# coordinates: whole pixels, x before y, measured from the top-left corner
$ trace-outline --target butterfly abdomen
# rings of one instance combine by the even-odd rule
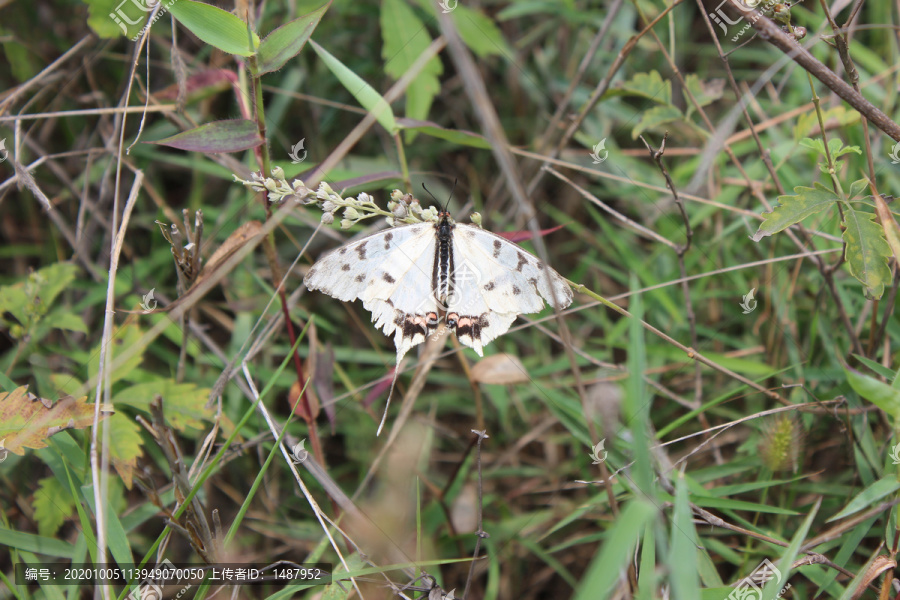
[[[445,304],[453,286],[454,259],[452,249],[452,241],[453,223],[448,213],[441,213],[439,223],[434,227],[437,231],[437,242],[435,246],[435,257],[433,269],[433,287],[435,298],[441,304]]]

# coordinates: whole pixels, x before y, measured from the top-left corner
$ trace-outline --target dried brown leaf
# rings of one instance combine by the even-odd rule
[[[77,399],[71,396],[63,396],[55,403],[48,399],[40,398],[29,392],[26,385],[8,393],[0,393],[0,443],[5,449],[18,455],[24,455],[24,448],[38,449],[46,447],[45,439],[65,429],[83,429],[93,424],[95,405],[86,402],[87,396]],[[101,419],[113,414],[112,406],[102,406],[101,411]]]

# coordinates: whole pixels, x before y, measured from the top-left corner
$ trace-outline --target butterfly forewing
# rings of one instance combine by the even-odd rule
[[[364,307],[372,313],[372,320],[387,336],[394,334],[398,362],[410,348],[422,342],[436,325],[437,305],[432,293],[432,272],[436,241],[433,223],[425,223],[389,229],[335,250],[318,261],[303,280],[308,288],[320,290],[343,301],[362,300]]]

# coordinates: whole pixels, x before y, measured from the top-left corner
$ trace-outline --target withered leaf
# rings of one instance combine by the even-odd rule
[[[95,404],[86,403],[87,397],[75,398],[71,396],[63,396],[55,403],[48,399],[41,398],[29,392],[26,385],[8,393],[0,393],[0,441],[5,449],[18,455],[24,455],[24,448],[39,449],[47,446],[45,439],[65,429],[83,429],[93,424]],[[101,409],[101,419],[106,418],[114,412],[111,406],[103,405]]]

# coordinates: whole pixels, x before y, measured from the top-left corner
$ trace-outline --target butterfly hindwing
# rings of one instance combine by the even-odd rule
[[[461,343],[472,348],[481,356],[483,346],[507,331],[518,314],[536,313],[543,309],[545,298],[549,304],[554,304],[559,308],[566,308],[573,299],[572,291],[560,275],[519,246],[501,237],[471,225],[457,224],[453,232],[454,270],[455,303],[448,301],[448,321],[453,315],[458,316],[457,335]]]

